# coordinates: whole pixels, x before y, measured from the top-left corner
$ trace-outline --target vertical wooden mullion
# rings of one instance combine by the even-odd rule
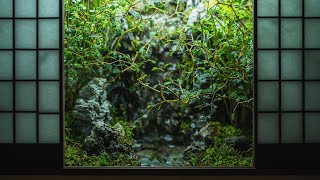
[[[12,28],[13,38],[13,45],[12,49],[13,59],[13,84],[12,82],[13,88],[12,96],[13,98],[13,106],[12,110],[13,120],[13,142],[15,145],[16,141],[16,100],[15,96],[16,88],[16,72],[15,65],[16,67],[16,62],[15,55],[16,57],[15,50],[15,0],[12,0],[13,3],[12,8],[13,11],[12,18],[13,16],[12,20],[13,30]]]
[[[279,103],[279,107],[278,118],[279,120],[278,125],[279,135],[278,139],[280,145],[281,144],[282,130],[281,131],[282,125],[282,90],[281,66],[281,55],[282,51],[281,42],[281,7],[281,0],[278,0],[278,56],[279,54],[278,63],[278,69],[279,73],[278,75],[279,87],[279,97],[278,95]]]
[[[39,143],[39,0],[36,0],[36,142]]]
[[[253,134],[254,132],[253,139],[253,143],[254,141],[253,148],[253,165],[255,168],[257,164],[256,151],[256,146],[258,143],[258,130],[257,132],[258,126],[258,113],[257,109],[258,103],[257,98],[258,100],[257,91],[258,82],[257,77],[257,68],[258,70],[257,55],[258,51],[257,50],[257,27],[256,29],[257,23],[257,0],[254,0],[253,4],[254,22],[254,48],[253,61],[254,65],[253,67],[254,75],[253,94],[253,107],[254,105],[253,112]]]
[[[65,109],[64,86],[64,31],[63,27],[64,23],[64,7],[63,0],[59,0],[59,67],[60,95],[59,101],[60,109],[59,115],[60,119],[60,127],[59,125],[60,131],[60,149],[61,155],[60,153],[61,158],[60,165],[62,169],[64,166],[64,119]]]
[[[302,57],[302,143],[304,144],[306,143],[305,138],[305,11],[304,6],[305,2],[304,1],[306,0],[302,0],[302,5],[301,3],[302,9],[302,51],[301,49]]]

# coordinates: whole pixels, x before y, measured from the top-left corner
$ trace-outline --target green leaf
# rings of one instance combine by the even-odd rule
[[[79,68],[83,68],[83,65],[79,64],[73,64],[74,67]]]

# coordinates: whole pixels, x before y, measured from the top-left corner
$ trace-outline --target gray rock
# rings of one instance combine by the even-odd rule
[[[99,101],[100,103],[106,100],[107,96],[106,91],[104,90],[108,84],[107,85],[107,80],[103,78],[94,78],[94,79],[90,81],[87,85],[80,90],[79,95],[80,98],[91,100],[93,99],[94,100],[98,99],[101,101]]]
[[[208,11],[208,6],[207,8],[206,3],[207,2],[203,1],[199,3],[194,7],[196,8],[193,8],[188,18],[188,20],[187,25],[192,26],[194,25],[194,23],[206,16]]]
[[[147,5],[152,5],[156,7],[161,7],[162,5],[165,6],[166,12],[166,13],[170,15],[170,14],[174,13],[177,4],[179,1],[179,5],[178,10],[180,11],[184,11],[186,8],[186,0],[141,0],[133,6],[133,9],[137,11],[142,11],[142,13],[149,13],[145,11],[147,9],[145,9]],[[150,11],[149,14],[151,13]]]
[[[124,137],[125,135],[125,131],[123,127],[120,123],[116,123],[113,127],[115,130],[117,134],[117,136],[119,136]]]
[[[227,137],[223,139],[223,141],[225,144],[233,146],[234,148],[239,150],[244,151],[248,149],[249,149],[250,145],[250,143],[247,137],[245,136],[233,136],[231,137]]]
[[[118,139],[124,136],[125,136],[124,130],[121,124],[117,123],[114,127],[111,127],[107,124],[100,121],[101,122],[96,122],[94,127],[92,130],[90,135],[85,138],[84,143],[84,147],[88,152],[93,153],[108,152],[110,153],[125,152],[126,150],[124,146],[121,142],[118,141]]]
[[[140,163],[142,167],[146,167],[150,166],[150,162],[149,158],[141,158],[140,161]]]
[[[214,126],[211,124],[207,124],[207,125],[201,128],[199,132],[200,139],[203,141],[206,147],[210,146],[213,142],[215,130]]]
[[[160,161],[156,159],[155,159],[151,161],[151,167],[156,167],[161,165]]]
[[[132,148],[136,151],[138,151],[142,149],[142,145],[138,143],[134,143],[132,146]]]
[[[170,135],[166,134],[168,135],[163,136],[162,139],[165,143],[172,143],[174,141],[174,137]]]
[[[106,150],[106,148],[110,148],[110,147],[108,142],[110,142],[114,140],[116,135],[116,132],[106,124],[102,123],[97,123],[95,127],[91,130],[91,134],[85,138],[83,145],[86,150],[92,153],[98,153],[102,152]]]
[[[102,125],[112,120],[112,118],[110,115],[111,104],[107,99],[107,93],[105,89],[108,85],[106,79],[100,78],[95,78],[89,82],[86,86],[81,89],[79,93],[79,99],[76,100],[76,104],[73,111],[74,122],[75,128],[79,129],[80,131],[85,137],[91,134],[91,132],[97,124]]]
[[[204,143],[206,148],[207,147],[208,147],[213,143],[215,130],[214,125],[206,122],[210,121],[211,117],[210,115],[208,116],[201,114],[196,118],[192,119],[191,128],[191,141],[200,141]]]
[[[192,144],[187,147],[184,151],[184,156],[189,156],[190,154],[205,150],[206,148],[205,143],[201,141],[193,141]]]

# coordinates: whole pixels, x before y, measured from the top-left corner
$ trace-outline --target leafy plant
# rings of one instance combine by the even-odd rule
[[[180,128],[187,130],[192,119],[189,113],[198,114],[209,114],[217,118],[218,111],[222,111],[231,126],[223,126],[219,124],[213,124],[217,129],[218,135],[214,137],[216,142],[220,142],[225,136],[236,136],[243,133],[234,126],[246,127],[251,125],[253,70],[253,41],[252,0],[214,0],[206,1],[206,11],[204,17],[196,19],[192,24],[187,21],[193,9],[183,11],[177,0],[174,8],[168,3],[149,4],[140,8],[134,0],[65,0],[65,55],[66,99],[66,112],[72,111],[80,89],[93,78],[99,77],[106,78],[113,88],[119,84],[132,96],[139,95],[139,98],[126,98],[124,103],[133,105],[128,107],[119,101],[114,111],[113,116],[115,120],[113,125],[120,123],[124,129],[126,135],[122,142],[133,143],[132,127],[130,121],[140,122],[150,118],[149,114],[155,110],[166,114],[169,110],[176,111],[180,119]],[[66,115],[66,158],[67,164],[77,165],[82,163],[87,165],[100,164],[119,164],[122,159],[125,164],[135,164],[134,160],[122,158],[126,156],[120,154],[118,158],[105,154],[89,156],[81,149],[75,131],[71,130],[72,118]],[[231,148],[216,144],[195,158],[195,164],[216,165],[220,164],[229,165],[234,160],[234,164],[249,164],[249,156],[243,157]],[[165,15],[169,18],[176,18],[181,22],[181,26],[168,30],[165,25],[161,27],[156,26],[154,18],[158,18]],[[169,55],[163,56],[154,53],[160,45],[169,49]],[[139,110],[139,117],[125,116],[131,112]],[[226,161],[222,161],[220,158],[226,157]],[[149,37],[143,40],[139,37]],[[136,101],[144,98],[143,102]],[[216,158],[213,153],[218,153]],[[148,93],[148,97],[142,96]]]

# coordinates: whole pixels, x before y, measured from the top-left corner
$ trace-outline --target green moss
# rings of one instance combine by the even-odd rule
[[[231,146],[222,143],[223,138],[234,136],[240,136],[244,133],[238,128],[231,125],[224,124],[219,122],[210,122],[208,125],[208,129],[212,128],[214,135],[214,143],[210,147],[205,150],[195,152],[188,155],[187,159],[192,166],[202,166],[223,167],[227,167],[240,166],[245,167],[252,166],[252,150],[251,148],[244,152],[241,152],[235,149]]]
[[[191,121],[182,121],[180,125],[180,130],[183,131],[187,132],[190,131],[191,127]]]
[[[127,155],[119,153],[117,154],[112,156],[106,153],[102,153],[97,155],[88,155],[86,151],[81,149],[80,145],[74,144],[72,145],[70,144],[65,146],[65,165],[68,166],[138,166],[139,162],[137,157],[130,157]]]
[[[125,108],[123,104],[120,104],[118,108],[114,107],[111,110],[111,115],[113,119],[114,120],[110,123],[111,127],[115,127],[116,124],[120,124],[123,128],[124,132],[124,136],[119,136],[118,139],[119,143],[123,144],[128,150],[130,149],[135,140],[134,137],[133,129],[133,125],[128,122],[125,117],[126,112]]]
[[[247,152],[241,153],[236,150],[230,146],[229,146],[225,144],[214,144],[209,148],[204,151],[198,152],[193,154],[189,157],[189,161],[192,166],[201,166],[222,167],[248,167],[253,165],[252,160],[251,149]]]
[[[129,124],[128,122],[121,120],[120,120],[113,122],[111,125],[111,127],[115,127],[116,124],[120,124],[123,128],[124,132],[124,136],[118,136],[118,139],[117,139],[120,144],[124,145],[126,151],[130,150],[135,140],[134,138],[133,129]]]
[[[90,155],[84,150],[81,144],[81,139],[75,132],[74,128],[72,128],[72,124],[73,120],[71,113],[67,111],[65,118],[65,165],[68,166],[136,166],[140,165],[137,157],[132,157],[127,154],[117,153],[112,155],[105,153]],[[125,136],[119,139],[118,140],[129,149],[134,141],[133,136],[132,129],[126,122],[122,121],[116,122],[123,126],[125,132]]]
[[[214,141],[217,143],[221,143],[223,138],[229,137],[232,136],[241,136],[243,134],[241,129],[238,128],[232,125],[220,123],[221,122],[209,122],[208,124],[209,128],[212,128],[214,133]]]

